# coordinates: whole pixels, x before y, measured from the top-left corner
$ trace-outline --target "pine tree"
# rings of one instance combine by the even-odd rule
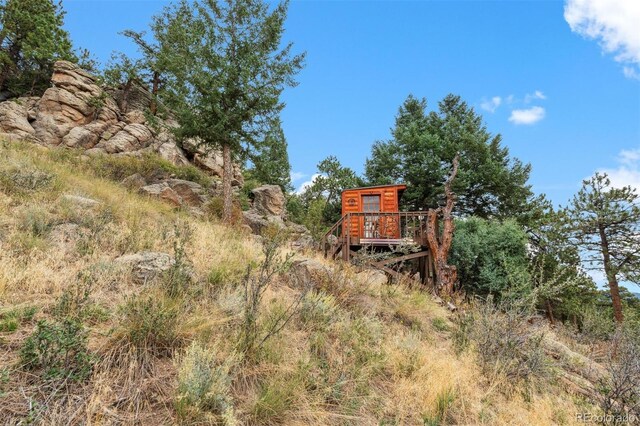
[[[63,28],[64,13],[61,3],[50,0],[2,0],[0,5],[0,91],[6,97],[17,96],[27,94],[38,95],[48,88],[55,60],[61,60],[78,61],[73,51],[69,35]]]
[[[232,161],[239,158],[248,148],[258,146],[268,133],[272,123],[284,106],[279,97],[286,86],[295,86],[294,76],[302,67],[305,54],[291,55],[292,44],[281,45],[288,3],[282,2],[271,11],[268,4],[259,0],[230,0],[222,3],[212,0],[197,0],[193,2],[183,1],[168,7],[152,22],[152,30],[159,47],[158,62],[166,76],[161,98],[176,117],[180,126],[176,133],[181,138],[193,138],[206,147],[222,149],[224,165],[223,181],[224,219],[230,220],[232,212],[231,182],[233,177]]]
[[[348,167],[342,165],[338,159],[334,156],[329,156],[317,164],[318,175],[311,185],[306,189],[302,195],[303,202],[309,207],[314,200],[325,200],[323,214],[325,224],[329,225],[334,223],[341,218],[341,195],[343,190],[356,187],[363,186],[364,182],[356,174],[353,170]]]
[[[275,120],[269,132],[266,136],[264,140],[251,155],[253,166],[251,173],[252,177],[262,183],[273,184],[279,185],[285,193],[289,192],[293,189],[290,176],[291,170],[287,149],[287,142],[279,120]]]
[[[581,189],[574,197],[569,207],[564,210],[566,231],[570,241],[581,251],[587,269],[596,269],[604,272],[612,300],[615,320],[619,323],[623,321],[622,304],[619,285],[620,280],[640,283],[640,208],[637,191],[629,186],[621,188],[614,188],[606,174],[597,173],[591,178],[584,181]]]
[[[480,116],[458,96],[448,95],[438,104],[438,111],[427,112],[427,100],[409,96],[399,109],[392,133],[392,139],[386,142],[377,142],[373,145],[372,154],[365,166],[365,175],[369,183],[376,184],[403,182],[409,185],[403,196],[405,207],[412,210],[433,208],[442,203],[444,186],[450,165],[456,153],[460,152],[460,170],[452,189],[458,196],[455,213],[466,215],[475,215],[484,218],[518,216],[525,214],[530,208],[532,192],[528,181],[530,166],[510,157],[508,149],[501,144],[501,136],[489,133]]]

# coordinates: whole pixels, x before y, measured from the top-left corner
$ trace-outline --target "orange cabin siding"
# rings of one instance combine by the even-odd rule
[[[385,212],[398,212],[401,193],[406,189],[406,185],[387,185],[381,186],[348,189],[342,192],[342,215],[349,213],[371,213],[376,211]],[[364,232],[365,226],[365,218],[361,216],[352,216],[349,223],[345,223],[345,232],[348,227],[348,232],[352,237],[361,238],[365,238]],[[376,202],[380,209],[375,210]],[[397,237],[394,235],[386,235],[386,237]],[[389,232],[399,233],[399,230]],[[365,209],[365,204],[369,209]]]

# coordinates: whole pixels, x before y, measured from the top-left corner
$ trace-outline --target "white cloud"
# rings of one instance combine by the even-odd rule
[[[533,100],[539,99],[540,100],[544,100],[547,98],[546,97],[540,90],[536,90],[534,93],[530,94],[526,94],[524,100],[525,103],[529,103]]]
[[[509,121],[517,125],[530,125],[535,123],[543,119],[546,112],[544,108],[538,106],[534,106],[527,109],[516,109],[512,111],[510,116]]]
[[[296,192],[298,194],[302,194],[307,188],[311,186],[314,182],[321,174],[315,173],[317,174],[313,174],[309,180],[302,183],[299,187]]]
[[[491,113],[494,113],[496,109],[500,106],[502,102],[502,98],[499,96],[495,96],[488,100],[483,100],[483,101],[480,105],[481,108]]]
[[[300,180],[308,176],[307,174],[300,172],[291,172],[290,174],[290,178],[292,182],[295,182]]]
[[[630,186],[639,190],[640,190],[640,147],[636,149],[626,150],[621,151],[617,158],[619,165],[615,168],[605,168],[598,170],[601,172],[607,173],[613,187],[620,188],[626,186]]]
[[[627,78],[631,79],[640,80],[640,73],[637,69],[630,66],[624,66],[623,69],[623,73]]]
[[[621,151],[618,157],[619,161],[624,164],[631,164],[637,166],[640,161],[640,148],[636,149],[626,150]]]
[[[640,22],[640,1],[634,0],[567,0],[565,4],[564,17],[573,31],[587,38],[597,40],[604,52],[613,54],[616,61],[624,65],[623,72],[629,78],[637,78],[640,68],[640,30],[638,26]]]

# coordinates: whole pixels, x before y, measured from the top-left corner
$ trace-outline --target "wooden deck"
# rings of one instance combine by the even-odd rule
[[[383,270],[391,275],[398,273],[389,266],[402,262],[417,260],[419,272],[423,282],[428,282],[433,277],[432,264],[427,241],[427,219],[426,212],[378,212],[373,213],[353,212],[344,215],[337,223],[333,225],[323,238],[324,257],[339,258],[348,262],[363,248],[372,248],[380,250],[388,247],[392,252],[402,246],[411,246],[413,252],[403,255],[399,254],[382,261],[371,263],[372,266]]]

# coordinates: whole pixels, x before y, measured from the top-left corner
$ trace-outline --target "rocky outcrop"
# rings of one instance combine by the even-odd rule
[[[268,216],[275,216],[284,217],[285,213],[285,197],[279,185],[263,185],[253,190],[252,193],[254,197],[253,204],[253,208],[260,214]]]
[[[301,258],[301,259],[294,261],[292,265],[292,273],[297,277],[300,282],[310,284],[314,287],[322,287],[323,284],[330,281],[334,277],[333,269],[316,259],[310,258]]]
[[[251,209],[247,211],[243,211],[243,217],[246,225],[250,227],[253,233],[258,235],[261,234],[263,229],[269,226],[275,226],[281,229],[286,228],[286,224],[282,218],[278,216],[268,216],[258,213],[255,209]]]
[[[39,143],[49,146],[56,146],[61,144],[64,138],[74,128],[96,122],[106,125],[118,122],[119,112],[115,101],[102,90],[93,76],[72,63],[65,61],[58,61],[55,65],[51,80],[53,87],[47,89],[38,103],[36,116],[32,125]]]
[[[284,231],[288,232],[291,242],[291,248],[303,251],[314,247],[314,241],[309,231],[305,226],[293,223],[287,220],[286,213],[286,199],[281,189],[278,185],[263,185],[252,190],[253,199],[251,208],[247,211],[243,211],[243,218],[246,226],[248,226],[253,234],[260,235],[265,227],[274,226]]]
[[[221,177],[223,176],[223,166],[224,164],[222,154],[219,150],[210,149],[200,142],[194,139],[189,139],[184,142],[182,147],[193,159],[193,163],[198,167],[215,175]],[[234,178],[233,176],[232,186],[241,186],[245,183],[239,165],[234,164],[233,171]]]
[[[21,99],[7,101],[0,104],[0,131],[3,133],[12,134],[19,137],[31,139],[35,135],[35,131],[29,121],[29,107],[28,103],[30,98],[19,98]]]
[[[210,150],[194,141],[185,142],[183,147],[176,140],[170,130],[178,124],[168,120],[152,126],[147,120],[145,113],[151,103],[151,94],[143,88],[136,86],[128,96],[127,111],[121,111],[117,100],[123,95],[119,89],[103,89],[93,75],[70,62],[59,61],[54,64],[54,71],[51,79],[52,87],[46,90],[41,98],[20,98],[0,103],[0,135],[7,139],[27,139],[48,147],[63,146],[84,150],[89,155],[103,154],[140,155],[146,152],[156,152],[163,158],[177,165],[192,163],[214,177],[222,177],[223,169],[222,154],[217,150]],[[237,187],[244,183],[239,165],[235,164],[232,184]]]
[[[178,179],[169,179],[157,183],[140,187],[140,193],[159,198],[169,202],[177,206],[201,207],[207,200],[205,191],[202,186],[194,182]]]
[[[90,208],[98,206],[101,204],[100,202],[86,197],[70,194],[64,194],[60,197],[65,201],[77,207],[84,208]]]
[[[251,227],[252,231],[256,234],[260,234],[263,228],[270,225],[274,225],[282,228],[286,227],[284,219],[285,213],[285,198],[279,186],[275,185],[263,185],[252,190],[253,200],[252,208],[243,212],[244,220],[247,225]]]
[[[116,263],[124,265],[131,268],[134,281],[139,284],[143,284],[153,280],[172,267],[175,263],[174,258],[168,254],[157,252],[141,252],[139,253],[125,255],[115,259]]]

